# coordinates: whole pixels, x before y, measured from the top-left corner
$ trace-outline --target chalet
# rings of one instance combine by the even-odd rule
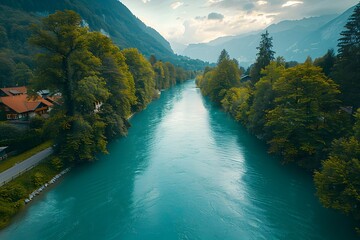
[[[15,96],[20,95],[27,94],[27,88],[25,86],[21,86],[21,87],[2,88],[0,88],[0,97],[11,96]]]
[[[29,97],[27,94],[26,87],[17,87],[13,88],[1,88],[0,90],[5,96],[0,97],[0,108],[5,114],[7,120],[26,120],[37,115],[42,115],[48,112],[53,105],[52,103],[46,100],[39,96],[35,97]]]

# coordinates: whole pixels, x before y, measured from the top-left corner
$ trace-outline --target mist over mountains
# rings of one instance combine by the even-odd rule
[[[267,30],[273,38],[273,48],[277,56],[283,56],[288,61],[294,61],[303,62],[309,56],[313,58],[319,57],[325,54],[327,50],[332,48],[337,50],[337,42],[344,27],[348,19],[353,12],[354,6],[340,15],[327,15],[323,16],[306,18],[299,20],[288,20],[273,24],[261,31],[235,36],[224,37],[216,39],[208,43],[191,44],[179,53],[192,58],[210,62],[216,62],[219,55],[222,49],[226,49],[232,58],[236,58],[242,66],[248,66],[255,61],[257,51],[256,48],[259,44],[261,34]]]

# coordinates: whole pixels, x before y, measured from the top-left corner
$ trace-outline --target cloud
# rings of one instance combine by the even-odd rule
[[[174,28],[170,33],[165,35],[169,41],[180,42],[184,44],[204,42],[207,42],[219,37],[240,34],[265,28],[267,26],[274,21],[275,13],[268,13],[260,12],[253,10],[255,11],[237,11],[237,14],[226,16],[222,14],[214,12],[211,13],[206,16],[198,16],[191,19],[184,19],[181,27]],[[214,20],[218,20],[214,25]]]
[[[261,5],[265,5],[269,3],[266,1],[259,0],[261,1],[257,1],[256,3],[261,6]]]
[[[224,15],[223,15],[219,13],[218,13],[213,12],[209,14],[207,18],[210,20],[222,20],[224,19]]]
[[[145,3],[146,4],[147,3],[151,1],[152,0],[142,0],[144,4]]]
[[[180,1],[176,2],[175,2],[170,5],[173,10],[174,10],[183,5],[184,5],[184,2],[178,2]]]
[[[205,16],[196,16],[195,19],[198,20],[205,20],[208,18]]]
[[[256,6],[252,3],[248,3],[244,5],[243,9],[247,11],[253,10],[255,7]]]
[[[296,6],[304,3],[301,1],[288,1],[282,5],[282,8],[286,7],[295,6]]]

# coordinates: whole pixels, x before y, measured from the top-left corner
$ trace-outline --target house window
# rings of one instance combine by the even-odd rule
[[[7,119],[10,120],[11,118],[11,114],[7,114]]]

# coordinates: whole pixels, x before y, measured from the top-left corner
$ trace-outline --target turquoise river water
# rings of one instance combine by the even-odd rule
[[[101,157],[97,162],[76,168],[66,175],[57,185],[30,204],[10,226],[0,232],[0,240],[45,240],[64,239],[68,240],[135,239],[167,239],[221,239],[259,239],[312,240],[316,239],[333,240],[357,239],[354,232],[354,223],[334,211],[323,208],[318,202],[310,175],[299,169],[289,166],[282,166],[278,159],[268,155],[264,144],[252,136],[230,117],[201,96],[193,81],[189,81],[165,92],[145,110],[135,115],[131,120],[132,126],[127,137],[113,142],[109,145],[109,154]]]

